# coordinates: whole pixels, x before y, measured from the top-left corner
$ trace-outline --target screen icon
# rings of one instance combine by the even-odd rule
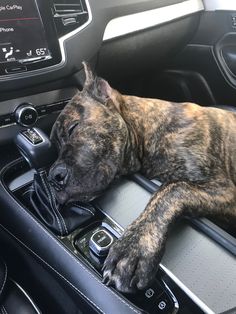
[[[161,301],[158,305],[158,307],[160,310],[164,310],[165,309],[167,305],[165,301]]]
[[[150,289],[146,290],[145,295],[147,298],[152,298],[155,293],[153,289],[149,288]]]
[[[26,53],[28,57],[32,56],[32,50],[30,50]]]
[[[2,48],[3,53],[5,53],[5,59],[9,59],[7,58],[13,55],[13,47],[8,47],[10,48],[3,47],[5,48]]]

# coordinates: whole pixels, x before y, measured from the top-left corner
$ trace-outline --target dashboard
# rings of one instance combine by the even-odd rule
[[[0,15],[4,17],[0,21],[1,37],[0,62],[1,60],[0,80],[1,90],[10,90],[8,81],[11,81],[11,88],[18,87],[26,87],[70,75],[81,69],[81,60],[91,60],[98,52],[103,42],[108,41],[123,35],[165,23],[203,10],[202,2],[198,0],[181,1],[177,0],[159,1],[135,1],[131,0],[119,3],[115,1],[98,1],[76,0],[66,1],[62,0],[36,1],[4,1],[1,7]],[[145,10],[145,17],[136,14]],[[125,15],[126,19],[121,21],[116,19]],[[127,28],[127,24],[133,25],[133,29]],[[161,15],[163,16],[162,20],[155,18]],[[148,19],[149,25],[145,24]],[[119,26],[123,24],[123,29]],[[129,23],[131,18],[133,22]]]
[[[0,86],[1,90],[0,99],[0,140],[2,144],[8,143],[22,127],[30,126],[35,123],[41,127],[42,123],[47,124],[49,130],[56,116],[51,115],[61,110],[69,99],[73,96],[72,90],[82,86],[82,79],[78,74],[82,66],[81,61],[86,60],[101,68],[101,74],[108,78],[110,74],[117,76],[124,71],[131,72],[142,71],[143,67],[152,67],[153,60],[175,50],[190,37],[198,22],[198,13],[203,10],[203,4],[201,0],[179,0],[157,1],[131,0],[118,2],[113,0],[109,1],[102,0],[98,2],[94,0],[50,0],[46,2],[41,0],[33,0],[16,1],[4,0],[0,7]],[[169,45],[160,50],[158,44],[168,38]],[[146,62],[138,60],[146,54]],[[106,65],[100,64],[102,59],[106,60]],[[129,39],[124,45],[123,39]],[[52,122],[45,122],[45,117]],[[139,47],[138,55],[135,47]],[[65,83],[64,78],[69,78]],[[115,57],[117,63],[113,62]],[[166,23],[170,23],[169,27]]]
[[[26,1],[3,1],[0,10],[0,23],[1,45],[0,54],[1,72],[1,76],[8,76],[12,78],[18,74],[22,77],[22,73],[40,70],[62,64],[66,62],[65,57],[64,49],[60,44],[60,37],[64,36],[75,29],[79,30],[87,25],[91,20],[91,12],[88,6],[84,0],[78,2],[73,0],[68,4],[64,1],[50,2],[24,0]]]

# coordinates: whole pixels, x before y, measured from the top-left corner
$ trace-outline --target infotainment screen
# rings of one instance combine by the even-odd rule
[[[42,59],[50,59],[51,57],[42,21],[36,0],[1,0],[0,3],[0,63],[12,62],[16,61],[21,62],[33,62]]]

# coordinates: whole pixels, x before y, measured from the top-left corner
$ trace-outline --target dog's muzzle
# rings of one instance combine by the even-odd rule
[[[51,168],[49,172],[48,179],[50,183],[55,189],[56,190],[61,191],[66,185],[68,181],[69,177],[69,172],[67,166],[63,164],[58,164]]]

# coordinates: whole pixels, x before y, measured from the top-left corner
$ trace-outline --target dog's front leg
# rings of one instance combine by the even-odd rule
[[[206,184],[194,184],[183,182],[171,183],[154,194],[143,213],[128,227],[121,238],[114,243],[110,250],[104,265],[104,283],[113,285],[119,290],[123,292],[133,292],[136,288],[141,289],[146,287],[155,276],[160,261],[163,254],[166,237],[171,223],[181,215],[190,215],[199,216],[213,214],[231,215],[236,217],[235,206],[236,202],[235,187],[233,183],[220,178],[215,178],[215,180]]]

